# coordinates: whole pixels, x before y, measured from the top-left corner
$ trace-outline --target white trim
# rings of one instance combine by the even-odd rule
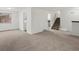
[[[71,32],[72,35],[79,36],[79,34],[77,33],[75,33]]]
[[[66,31],[68,30],[64,28],[60,28],[60,30],[65,31]]]

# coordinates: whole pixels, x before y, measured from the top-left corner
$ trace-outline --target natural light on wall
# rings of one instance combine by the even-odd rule
[[[50,25],[51,19],[51,14],[49,12],[48,17],[48,26],[50,30],[51,23]]]
[[[48,14],[48,20],[51,20],[51,14]]]

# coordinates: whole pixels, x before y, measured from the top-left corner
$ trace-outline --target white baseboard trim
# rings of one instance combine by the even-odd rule
[[[15,30],[19,30],[19,28],[15,28],[17,29],[10,29],[0,30],[0,32],[11,31]]]
[[[77,36],[79,36],[79,33],[73,33],[73,32],[70,34]]]
[[[64,28],[60,28],[60,30],[64,31],[68,31],[68,30]]]

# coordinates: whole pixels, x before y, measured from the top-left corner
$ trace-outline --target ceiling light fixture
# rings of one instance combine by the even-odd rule
[[[9,8],[7,9],[11,9],[13,8]]]

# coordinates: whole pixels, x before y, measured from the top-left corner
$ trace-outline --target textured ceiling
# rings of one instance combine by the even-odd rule
[[[34,7],[36,8],[45,9],[43,10],[53,11],[64,10],[74,8],[79,8],[77,7]]]
[[[19,8],[11,7],[0,7],[0,11],[17,11],[18,9]]]

